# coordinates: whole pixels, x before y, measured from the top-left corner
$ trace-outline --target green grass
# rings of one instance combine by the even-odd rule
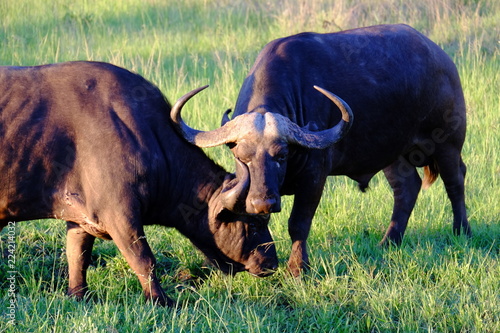
[[[31,65],[72,60],[95,60],[111,62],[140,73],[159,87],[171,101],[202,84],[212,85],[186,106],[185,116],[192,126],[208,129],[218,127],[223,110],[234,106],[239,87],[260,49],[270,40],[293,33],[308,30],[324,32],[374,24],[404,22],[416,27],[438,43],[453,57],[459,69],[468,107],[468,131],[463,157],[467,165],[466,194],[469,217],[474,234],[471,239],[453,236],[451,230],[451,208],[441,181],[421,193],[401,248],[380,249],[376,246],[387,226],[392,207],[391,190],[382,176],[375,176],[368,193],[360,193],[353,182],[344,177],[329,178],[309,239],[312,270],[300,279],[288,278],[285,268],[290,246],[286,226],[292,198],[284,198],[284,211],[273,216],[271,226],[280,259],[280,270],[270,278],[258,279],[244,273],[231,277],[204,267],[202,255],[176,231],[159,227],[149,227],[146,231],[159,263],[158,274],[167,293],[177,302],[174,309],[156,308],[144,302],[138,281],[112,242],[97,241],[88,278],[93,297],[87,304],[66,298],[67,266],[65,255],[65,224],[56,220],[16,224],[16,327],[10,326],[6,314],[10,303],[7,255],[7,230],[2,231],[0,246],[0,332],[407,332],[500,332],[500,326],[500,93],[500,2],[493,0],[423,0],[415,4],[400,0],[354,1],[298,1],[188,0],[184,1],[126,0],[117,3],[100,0],[75,1],[7,0],[0,2],[0,65]],[[231,156],[225,147],[206,150],[214,160],[229,169],[233,167]]]

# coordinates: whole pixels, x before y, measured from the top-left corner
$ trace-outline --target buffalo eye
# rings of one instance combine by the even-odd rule
[[[284,164],[287,160],[288,154],[287,150],[283,149],[282,149],[274,155],[273,160],[280,165]]]
[[[287,159],[287,155],[285,154],[281,154],[281,153],[276,156],[275,157],[276,162],[280,163],[278,164],[283,164]]]
[[[254,223],[250,222],[249,224],[248,222],[248,235],[255,236],[257,233],[257,225]]]

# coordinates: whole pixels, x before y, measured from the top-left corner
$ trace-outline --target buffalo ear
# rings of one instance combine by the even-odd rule
[[[225,125],[226,123],[230,121],[229,115],[232,111],[233,110],[229,109],[225,111],[222,118],[221,123],[221,127]]]
[[[317,126],[316,122],[312,121],[310,122],[304,127],[302,128],[308,131],[314,132],[319,131],[319,127]]]

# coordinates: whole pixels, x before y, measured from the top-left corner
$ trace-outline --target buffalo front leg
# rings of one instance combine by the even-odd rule
[[[288,264],[288,270],[292,276],[297,277],[300,275],[303,270],[307,270],[309,266],[309,262],[307,248],[307,240],[310,230],[313,218],[321,198],[322,191],[326,178],[325,176],[321,182],[311,182],[316,185],[313,189],[306,186],[300,187],[301,191],[295,195],[292,211],[288,223],[288,229],[292,244],[292,248]]]
[[[71,222],[67,222],[67,248],[66,253],[68,262],[69,280],[68,295],[74,297],[79,300],[83,299],[88,289],[86,278],[87,270],[90,264],[92,248],[94,243],[95,237],[83,230],[78,224]]]
[[[408,221],[416,202],[421,186],[422,181],[415,167],[407,163],[402,157],[397,161],[383,170],[386,177],[393,191],[394,199],[394,206],[391,221],[389,227],[379,245],[385,245],[391,242],[396,245],[400,245],[402,241],[407,225]]]
[[[147,240],[142,227],[119,228],[109,233],[120,251],[124,256],[131,268],[136,274],[140,282],[146,299],[163,306],[173,306],[173,301],[166,296],[154,272],[156,261]]]

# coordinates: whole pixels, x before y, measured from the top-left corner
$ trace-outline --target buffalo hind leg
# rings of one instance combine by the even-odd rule
[[[307,270],[309,266],[309,262],[306,243],[310,230],[313,218],[319,203],[326,178],[327,177],[323,177],[322,181],[317,182],[309,181],[316,184],[314,188],[307,188],[307,185],[300,187],[301,191],[295,194],[292,211],[288,223],[288,228],[292,243],[292,248],[288,264],[288,270],[293,277],[298,277],[303,270]]]
[[[171,306],[174,304],[172,300],[166,296],[154,272],[156,261],[151,249],[147,241],[142,227],[124,227],[125,224],[116,223],[123,228],[108,231],[110,235],[120,251],[123,255],[131,268],[136,274],[141,284],[145,298],[148,300],[163,306]],[[137,223],[131,225],[140,225]]]
[[[467,218],[465,202],[465,194],[464,183],[466,171],[466,167],[459,153],[451,149],[444,150],[440,154],[436,154],[436,161],[438,165],[440,174],[445,186],[449,198],[451,202],[454,217],[453,226],[453,231],[455,235],[460,235],[462,231],[468,236],[472,235],[471,229]]]
[[[92,248],[94,243],[95,237],[84,230],[77,224],[72,222],[67,222],[67,248],[66,252],[68,264],[69,280],[68,295],[74,297],[79,300],[83,299],[88,289],[86,278],[87,270],[90,264]]]
[[[402,157],[400,159],[383,170],[386,177],[393,191],[394,199],[394,204],[392,216],[390,224],[384,236],[379,245],[385,245],[389,243],[393,243],[400,246],[407,226],[408,220],[412,212],[420,190],[422,182],[415,167],[411,166]]]

